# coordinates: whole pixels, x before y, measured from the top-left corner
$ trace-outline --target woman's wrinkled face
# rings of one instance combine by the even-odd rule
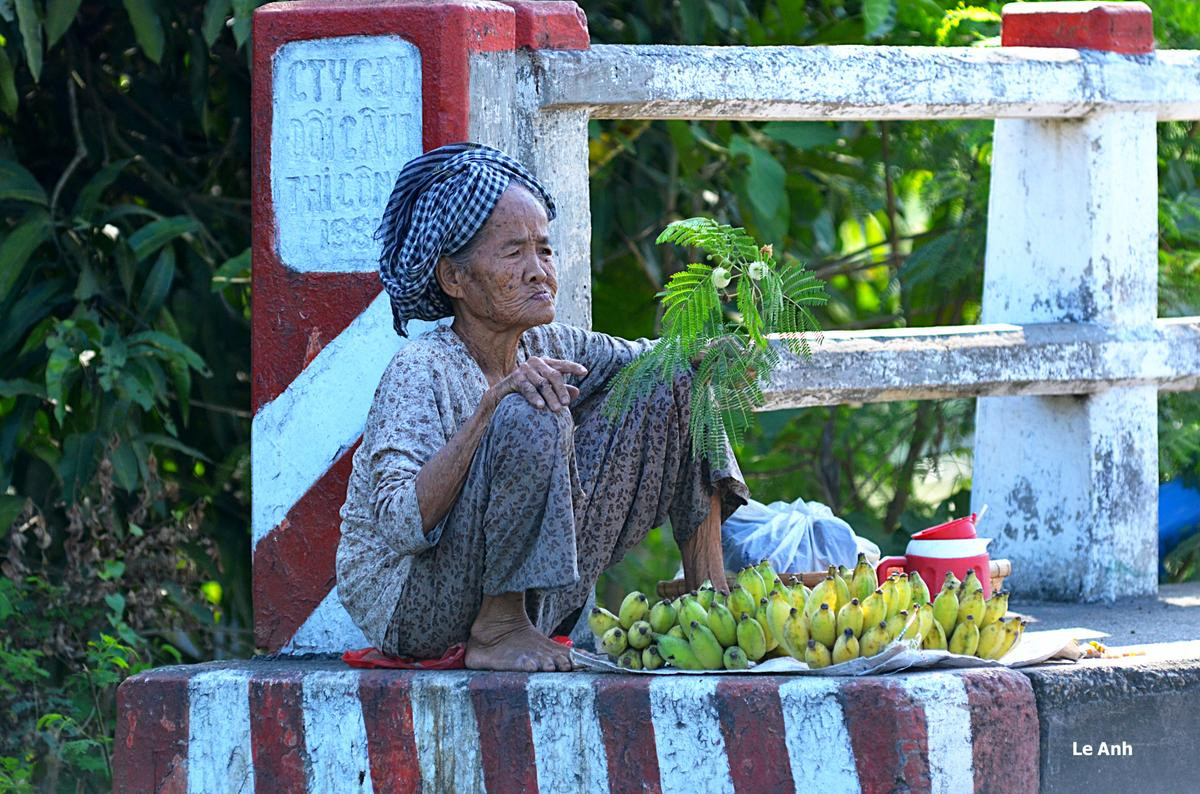
[[[506,189],[479,233],[464,269],[443,258],[437,273],[442,287],[457,304],[457,313],[466,312],[496,328],[527,328],[551,322],[555,316],[554,301],[558,285],[549,241],[547,215],[541,202],[522,186],[513,184]]]

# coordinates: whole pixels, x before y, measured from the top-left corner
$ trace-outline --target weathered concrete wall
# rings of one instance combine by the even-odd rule
[[[1146,56],[1130,57],[1094,51],[1024,47],[965,48],[859,46],[781,47],[714,47],[649,45],[597,45],[584,52],[545,51],[533,55],[539,69],[555,79],[546,82],[542,98],[544,108],[587,107],[594,118],[717,118],[814,120],[849,119],[994,118],[1082,117],[1103,109],[1146,110],[1161,120],[1200,118],[1200,53],[1162,51]]]
[[[1038,786],[1038,721],[1032,689],[1022,673],[995,669],[850,679],[777,676],[640,676],[450,672],[351,671],[335,661],[222,663],[168,668],[130,678],[120,687],[114,764],[124,773],[157,743],[148,719],[193,726],[187,742],[170,744],[170,762],[146,769],[131,787],[119,775],[116,792],[263,790],[298,792],[437,791],[592,792],[657,790],[665,792],[886,792],[902,781],[912,790],[1034,792]],[[151,706],[142,690],[154,691],[163,707]]]

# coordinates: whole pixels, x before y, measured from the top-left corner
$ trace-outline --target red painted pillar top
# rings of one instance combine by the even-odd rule
[[[515,43],[517,47],[527,47],[533,49],[588,49],[590,42],[586,14],[574,1],[552,0],[500,0],[516,11]]]
[[[1098,50],[1124,54],[1148,54],[1155,50],[1151,7],[1141,2],[1024,2],[1005,5],[1002,10],[1002,46],[1054,47]]]

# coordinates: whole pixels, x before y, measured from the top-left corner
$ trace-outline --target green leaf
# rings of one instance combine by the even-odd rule
[[[22,38],[28,64],[35,81],[39,81],[43,62],[42,29],[42,23],[33,0],[16,0],[15,4],[19,28]]]
[[[11,118],[16,116],[19,100],[16,88],[12,63],[5,49],[0,45],[0,109]]]
[[[54,415],[60,427],[65,419],[67,386],[70,378],[78,369],[78,359],[73,351],[68,347],[64,345],[53,349],[47,361],[45,369],[45,377],[47,398],[54,401]]]
[[[866,38],[871,39],[881,38],[891,32],[895,26],[897,10],[896,0],[863,0],[863,19]]]
[[[248,247],[239,254],[229,259],[214,271],[211,282],[211,288],[213,292],[218,292],[227,287],[232,279],[241,279],[249,277],[251,264],[251,249]]]
[[[826,122],[769,122],[763,126],[762,132],[774,140],[787,144],[798,150],[830,145],[836,143],[841,136],[839,131],[833,126]]]
[[[93,175],[81,190],[77,198],[73,211],[73,215],[86,220],[90,222],[99,204],[104,191],[108,189],[127,165],[131,162],[133,158],[126,158],[109,164]]]
[[[91,480],[98,465],[100,452],[99,433],[94,431],[88,433],[67,435],[63,443],[63,456],[58,468],[62,483],[62,497],[69,506],[75,503],[81,491]]]
[[[200,356],[191,348],[179,340],[167,334],[157,331],[146,331],[133,334],[126,339],[131,355],[144,355],[149,352],[167,360],[178,359],[207,378],[211,375],[211,371]],[[164,356],[159,353],[169,354]]]
[[[202,26],[202,34],[207,46],[211,48],[215,43],[225,25],[226,20],[230,15],[232,7],[231,0],[207,0],[204,11]]]
[[[17,520],[24,508],[26,499],[20,496],[4,494],[0,496],[0,537],[7,537],[9,528]]]
[[[123,575],[126,569],[125,563],[120,560],[105,560],[103,564],[103,569],[98,573],[98,577],[102,580],[107,581],[119,578]]]
[[[125,8],[132,24],[137,42],[147,57],[156,64],[161,63],[165,42],[165,37],[161,21],[151,0],[123,0]]]
[[[175,258],[173,249],[169,246],[163,248],[157,260],[144,284],[137,303],[139,315],[144,318],[153,319],[162,307],[170,292],[175,273]]]
[[[198,232],[201,227],[196,220],[187,216],[174,216],[153,221],[140,227],[128,240],[137,261],[142,261],[173,240],[186,234]]]
[[[252,14],[258,3],[254,0],[232,0],[232,6],[234,18],[232,29],[236,45],[240,49],[251,34]]]
[[[8,199],[38,204],[44,206],[48,204],[46,193],[40,184],[32,174],[20,164],[12,160],[0,159],[0,199]]]
[[[137,439],[153,446],[160,446],[172,449],[200,460],[211,463],[211,460],[202,452],[194,448],[184,444],[176,438],[161,434],[142,434]]]
[[[45,399],[46,393],[44,387],[32,381],[21,379],[10,379],[8,380],[0,380],[0,398],[9,398],[22,395],[34,396]]]
[[[66,33],[76,16],[82,0],[47,0],[45,25],[47,40],[47,47],[50,48]]]
[[[117,486],[131,493],[138,485],[140,480],[137,456],[131,444],[127,442],[122,442],[113,451],[111,460],[113,466],[114,480]]]
[[[37,248],[48,236],[51,228],[48,214],[44,211],[38,210],[31,213],[0,242],[0,302],[5,301],[23,273],[29,259]]]
[[[786,198],[786,191],[785,187],[786,171],[775,157],[765,150],[755,146],[750,152],[750,162],[747,173],[747,190],[752,205],[762,221],[773,219],[780,210]]]

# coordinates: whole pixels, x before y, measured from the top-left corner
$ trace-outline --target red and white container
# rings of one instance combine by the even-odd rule
[[[881,560],[876,569],[878,580],[881,584],[892,571],[917,572],[925,582],[933,598],[940,590],[947,572],[952,572],[962,581],[969,570],[974,570],[982,586],[985,599],[992,595],[987,547],[992,539],[977,537],[975,529],[976,513],[916,533],[911,538],[904,555],[887,557]]]

